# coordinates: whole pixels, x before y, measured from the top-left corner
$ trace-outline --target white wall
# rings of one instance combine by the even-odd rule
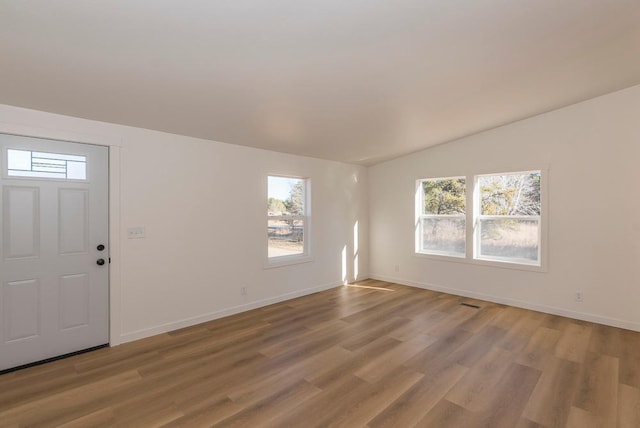
[[[347,255],[346,280],[354,280],[354,223],[358,221],[360,233],[358,238],[359,260],[358,273],[360,278],[368,277],[367,169],[357,166],[260,150],[153,131],[98,122],[7,106],[0,104],[0,132],[83,142],[110,146],[111,304],[111,343],[116,344],[171,330],[281,300],[343,284],[342,252],[345,245]],[[268,174],[303,176],[311,179],[312,216],[311,225],[311,262],[265,270],[266,248],[266,178]],[[126,239],[126,229],[133,226],[145,226],[146,239]],[[247,296],[242,296],[239,289],[247,286]]]
[[[640,90],[638,86],[368,168],[265,151],[157,132],[0,105],[0,132],[109,145],[111,149],[111,342],[117,344],[343,283],[342,251],[346,244],[348,281],[353,279],[353,223],[359,222],[359,278],[373,277],[557,313],[640,331],[640,201],[637,171],[640,158]],[[413,255],[414,187],[417,178],[517,170],[541,168],[549,169],[549,235],[548,272],[532,272],[427,259]],[[309,176],[312,181],[312,244],[313,262],[274,269],[264,269],[266,177],[269,173]],[[145,225],[147,239],[126,240],[126,228]],[[584,291],[585,301],[579,304],[572,300],[575,290]],[[239,287],[248,286],[248,296],[241,296]]]
[[[370,277],[540,310],[640,331],[640,149],[640,85],[631,88],[465,138],[371,167],[369,171],[370,217]],[[548,169],[548,271],[534,272],[435,260],[414,255],[414,182],[418,178],[540,169]],[[574,302],[574,292],[584,291],[584,303]]]

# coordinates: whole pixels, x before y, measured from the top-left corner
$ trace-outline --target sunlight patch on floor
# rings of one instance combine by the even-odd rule
[[[361,288],[377,290],[382,291],[395,291],[395,290],[387,288],[381,287],[368,286],[364,285],[352,284],[346,284],[347,287]]]

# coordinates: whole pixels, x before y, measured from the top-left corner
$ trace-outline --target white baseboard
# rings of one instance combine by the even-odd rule
[[[122,334],[118,344],[121,344],[172,331],[183,328],[217,319],[280,302],[338,287],[343,285],[342,282],[335,282],[292,292],[269,298],[240,305],[197,316],[144,329]]]
[[[561,308],[533,303],[510,298],[485,294],[467,290],[456,289],[434,284],[418,282],[384,275],[374,274],[369,274],[370,278],[404,285],[466,297],[517,307],[560,316],[626,329],[640,332],[640,323],[608,317]]]

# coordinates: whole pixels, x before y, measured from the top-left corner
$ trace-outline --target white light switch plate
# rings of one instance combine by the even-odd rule
[[[136,227],[131,227],[127,229],[127,238],[130,239],[136,239],[145,238],[145,228],[142,226],[138,226]]]

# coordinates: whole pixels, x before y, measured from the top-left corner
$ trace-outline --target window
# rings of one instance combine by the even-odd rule
[[[79,155],[72,155],[29,151],[25,150],[7,149],[7,175],[10,176],[39,178],[52,178],[78,180],[86,180],[86,157]]]
[[[418,231],[417,236],[416,248],[419,253],[465,257],[466,250],[466,221],[465,212],[466,200],[465,177],[448,178],[425,179],[418,181],[418,200],[419,206],[418,213],[419,217],[417,227]]]
[[[294,261],[307,257],[309,253],[308,248],[309,209],[307,198],[308,179],[277,176],[268,176],[267,226],[268,232],[268,262],[281,262]]]
[[[475,227],[474,254],[475,259],[500,261],[541,266],[541,171],[534,171],[477,176],[474,207],[477,214]]]
[[[539,270],[544,267],[546,233],[542,218],[545,211],[543,170],[477,175],[472,182],[470,176],[421,179],[416,182],[415,214],[415,254],[430,256],[443,256],[462,262],[518,267],[527,270]],[[466,182],[474,184],[467,193]]]

